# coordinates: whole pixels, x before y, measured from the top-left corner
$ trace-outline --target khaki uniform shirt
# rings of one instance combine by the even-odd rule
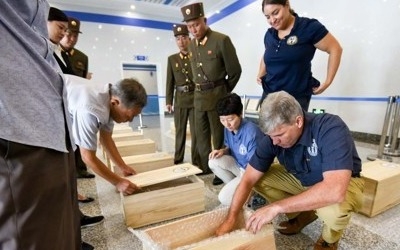
[[[166,94],[166,104],[172,105],[174,102],[174,107],[183,108],[192,108],[193,104],[194,92],[193,93],[194,85],[191,79],[192,79],[192,70],[190,64],[189,56],[181,53],[177,53],[168,57],[167,71]],[[183,86],[186,85],[192,85],[192,91],[190,92],[175,91],[176,86]]]
[[[88,56],[79,50],[75,48],[69,51],[69,55],[70,63],[72,67],[72,69],[75,75],[85,78],[87,77],[88,69]]]
[[[195,91],[194,98],[194,102],[195,108],[204,111],[214,110],[218,100],[233,90],[239,80],[242,70],[236,52],[235,48],[229,37],[221,33],[213,31],[209,28],[208,29],[202,43],[195,39],[192,40],[189,46],[191,66],[192,66],[193,80],[196,83],[215,82],[226,78],[226,82],[225,86],[218,86],[213,89],[201,91]]]

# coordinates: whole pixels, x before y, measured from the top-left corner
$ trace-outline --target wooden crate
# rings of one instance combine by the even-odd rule
[[[117,148],[121,156],[139,155],[142,154],[152,153],[156,152],[156,145],[154,141],[146,138],[147,139],[142,139],[126,141],[119,141],[115,142]]]
[[[400,165],[380,160],[375,160],[367,163],[363,163],[362,176],[365,180],[365,184],[363,196],[364,202],[360,213],[372,217],[400,203]]]
[[[112,132],[113,135],[117,134],[126,133],[134,132],[132,128],[128,127],[124,127],[122,128],[114,128]]]
[[[140,173],[153,170],[171,166],[174,165],[174,156],[165,152],[156,152],[154,153],[146,154],[129,156],[123,157],[124,162],[129,166],[133,168],[137,173]]]
[[[125,177],[140,187],[142,191],[128,196],[122,196],[123,211],[125,219],[125,224],[129,227],[135,228],[171,219],[177,218],[182,216],[204,211],[205,207],[205,191],[204,182],[194,174],[200,173],[201,170],[190,164],[182,164],[151,171],[144,172],[133,176]]]
[[[156,152],[156,146],[154,141],[150,139],[136,139],[138,140],[123,141],[119,141],[115,142],[118,151],[122,158],[123,157],[133,155],[138,155],[152,153]],[[103,150],[103,155],[105,158],[106,163],[107,167],[114,171],[113,167],[111,163],[111,160],[105,152]]]
[[[276,249],[274,234],[274,230],[272,224],[265,225],[258,233],[254,234],[245,230],[245,222],[252,212],[249,210],[243,210],[238,224],[234,231],[228,234],[218,237],[214,237],[217,227],[222,223],[226,216],[228,211],[228,207],[224,207],[205,213],[192,216],[159,226],[142,230],[134,230],[130,229],[142,242],[143,250],[168,250],[172,249],[211,250],[215,249],[222,250],[242,249],[263,250],[272,250]]]
[[[140,139],[144,139],[144,135],[140,132],[139,132],[129,131],[131,132],[123,133],[117,133],[112,135],[114,142],[125,141],[135,140]]]
[[[113,133],[112,136],[114,142],[121,141],[127,141],[139,139],[144,139],[144,137],[143,133],[139,132],[135,132],[130,129],[129,131],[121,133]],[[107,160],[106,157],[106,153],[104,149],[101,144],[99,144],[99,148],[101,148],[102,152],[103,158]]]

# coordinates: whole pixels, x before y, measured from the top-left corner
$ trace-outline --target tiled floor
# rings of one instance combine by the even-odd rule
[[[104,214],[106,220],[101,224],[93,227],[82,229],[82,236],[85,241],[93,245],[98,250],[112,250],[143,249],[140,240],[133,235],[126,227],[124,223],[120,198],[114,187],[99,177],[97,177],[93,180],[85,180],[79,179],[78,183],[80,192],[86,195],[96,198],[95,202],[80,205],[82,210],[85,214],[92,215]],[[397,206],[371,218],[358,214],[354,214],[347,230],[339,245],[339,249],[352,250],[363,250],[367,249],[380,250],[400,250],[400,206]],[[164,117],[152,116],[150,117],[143,117],[143,123],[146,127],[143,131],[145,138],[149,138],[155,140],[159,151],[174,153],[174,141],[169,130],[172,117]],[[315,241],[319,237],[322,225],[320,221],[317,220],[305,228],[300,234],[293,236],[285,236],[276,232],[275,237],[277,248],[282,250],[291,249],[311,249]],[[206,211],[209,211],[219,206],[217,195],[220,187],[214,187],[211,183],[213,176],[207,175],[200,177],[204,180],[206,187]],[[361,143],[357,143],[357,149],[363,161],[367,161],[367,156],[377,154],[377,146]],[[139,124],[137,120],[130,125],[136,130]],[[190,162],[190,156],[186,153],[184,160]],[[283,216],[275,220],[277,221],[284,219]],[[397,162],[399,158],[393,158]]]

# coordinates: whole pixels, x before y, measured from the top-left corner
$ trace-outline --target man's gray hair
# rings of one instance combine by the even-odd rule
[[[297,116],[303,116],[303,111],[300,105],[294,97],[284,91],[281,91],[273,93],[267,95],[266,99],[262,102],[259,117],[259,125],[262,131],[267,134],[271,132],[281,125],[288,124],[294,124]]]
[[[143,108],[147,103],[147,94],[145,89],[141,83],[136,80],[132,78],[126,78],[110,86],[110,95],[113,96],[118,97],[122,103],[126,108],[140,107]]]

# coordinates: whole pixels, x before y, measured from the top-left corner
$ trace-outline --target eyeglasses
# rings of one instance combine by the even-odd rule
[[[301,146],[299,146],[293,149],[283,149],[283,155],[284,165],[288,172],[294,175],[299,174],[305,174],[310,172],[310,162],[311,160],[307,152],[307,147]]]

